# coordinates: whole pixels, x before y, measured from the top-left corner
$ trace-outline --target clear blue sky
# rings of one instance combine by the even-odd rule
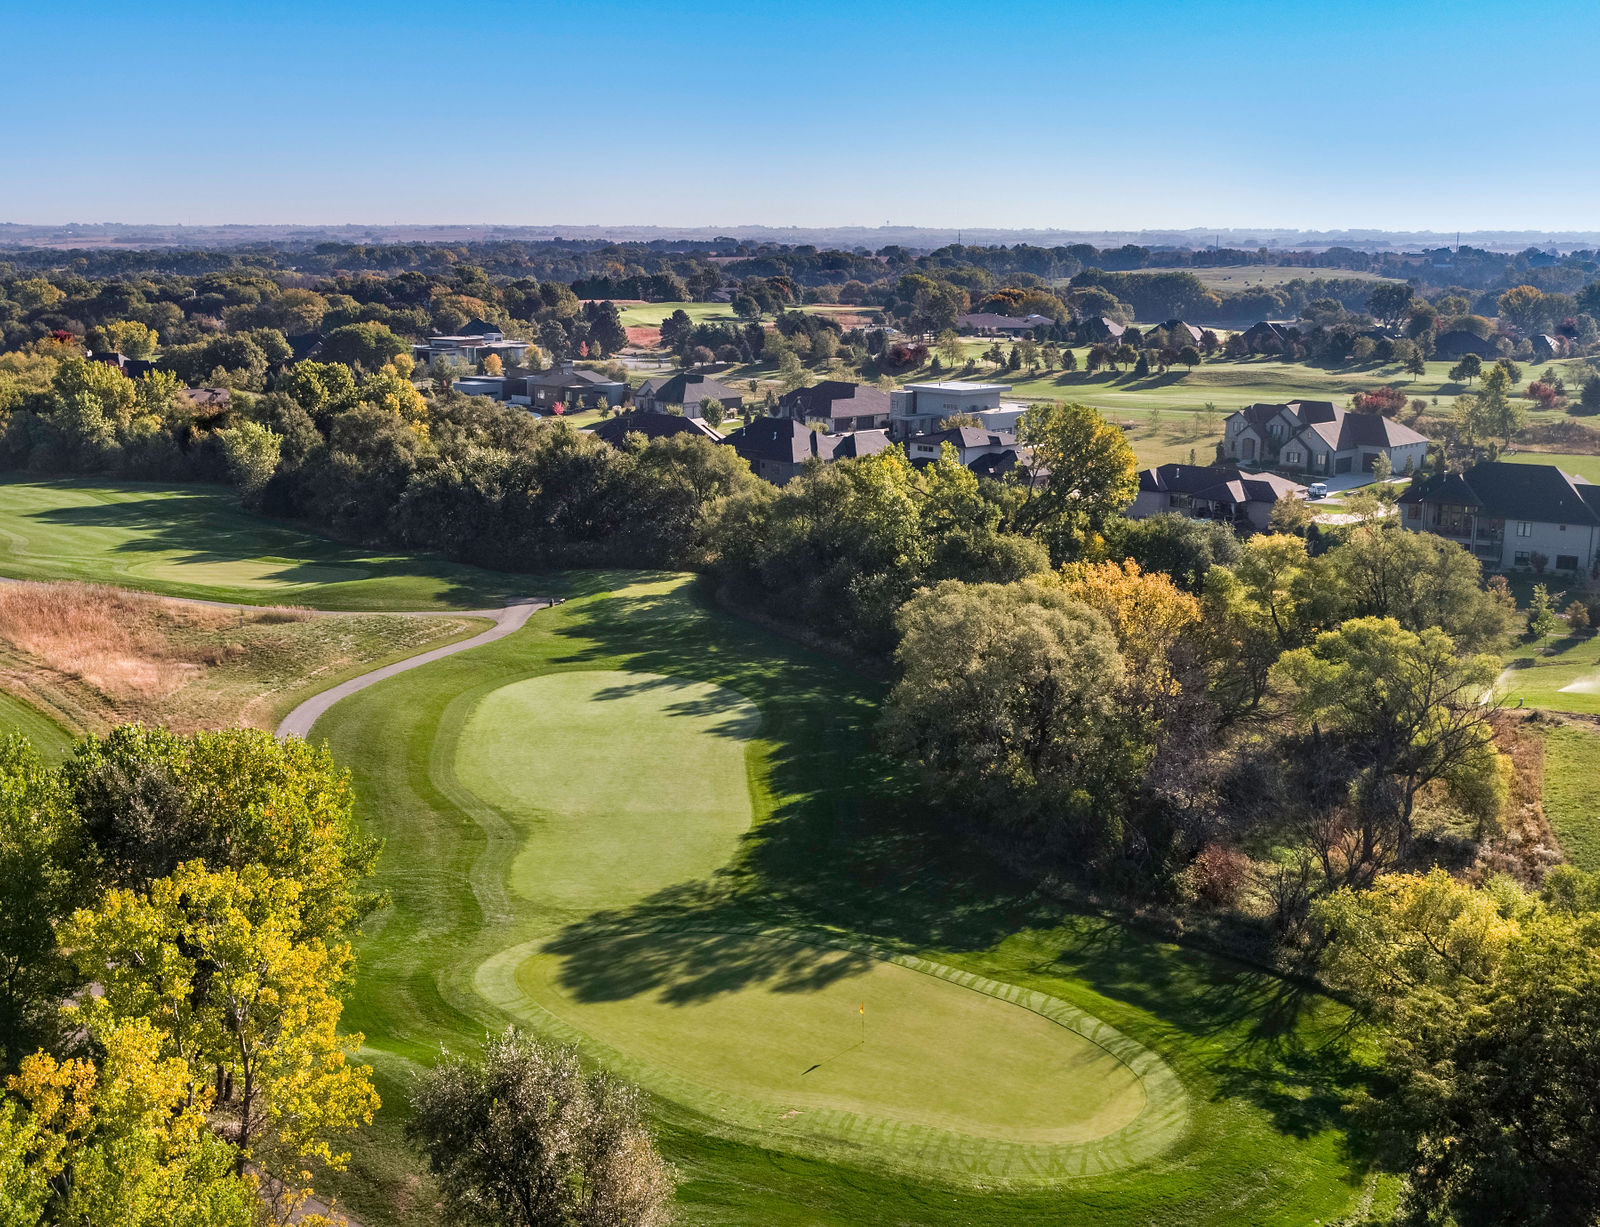
[[[1108,228],[1215,226],[1600,229],[1600,8],[1470,0],[1274,0],[958,3],[587,2],[470,4],[280,0],[270,3],[29,4],[0,0],[0,26],[12,51],[0,80],[0,220],[124,222],[894,225]]]

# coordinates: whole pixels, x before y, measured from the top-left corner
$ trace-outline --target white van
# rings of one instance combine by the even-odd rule
[[[1314,500],[1326,497],[1328,493],[1328,489],[1325,482],[1317,482],[1310,484],[1307,488],[1307,499]]]

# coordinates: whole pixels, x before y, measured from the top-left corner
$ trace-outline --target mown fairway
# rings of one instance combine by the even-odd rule
[[[240,512],[232,492],[222,487],[122,482],[0,479],[0,577],[47,580],[71,579],[117,585],[165,594],[249,604],[304,604],[331,610],[407,610],[484,608],[501,604],[519,579],[460,565],[352,549],[296,527]]]
[[[688,578],[627,575],[585,581],[609,589],[538,614],[515,636],[392,679],[336,706],[315,729],[353,769],[363,816],[386,841],[381,883],[394,902],[368,925],[347,1024],[364,1032],[387,1105],[342,1183],[352,1211],[368,1224],[433,1222],[400,1133],[409,1074],[444,1045],[469,1049],[511,1019],[571,1041],[652,1091],[665,1150],[683,1171],[683,1220],[692,1223],[1298,1223],[1336,1217],[1361,1198],[1365,1182],[1343,1156],[1338,1104],[1363,1078],[1339,1044],[1340,1010],[1275,977],[1148,938],[1108,918],[1073,913],[1027,895],[940,836],[905,779],[869,749],[877,693],[854,676],[702,605]]]

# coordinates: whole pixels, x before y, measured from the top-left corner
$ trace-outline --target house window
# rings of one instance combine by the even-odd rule
[[[1409,519],[1416,520],[1421,519],[1421,505],[1417,503],[1413,503],[1408,506],[1407,515]]]
[[[1301,460],[1301,453],[1294,450],[1289,450],[1284,453],[1284,463],[1292,465],[1298,465]]]
[[[1578,567],[1578,558],[1573,555],[1556,555],[1555,568],[1561,571],[1576,571]]]
[[[1531,551],[1519,550],[1514,552],[1514,565],[1518,567],[1527,567],[1531,566]]]
[[[1327,454],[1323,453],[1318,453],[1316,457],[1316,463],[1319,468],[1326,468],[1327,464]]]
[[[1532,522],[1520,521],[1517,524],[1516,535],[1519,537],[1528,537],[1532,535]]]

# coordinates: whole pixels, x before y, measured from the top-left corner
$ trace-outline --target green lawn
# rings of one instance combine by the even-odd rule
[[[249,604],[298,604],[333,610],[475,609],[495,606],[537,581],[440,561],[352,549],[304,529],[241,512],[230,490],[212,486],[8,477],[0,480],[0,574],[8,578],[100,582],[165,594]]]
[[[1506,666],[1500,677],[1500,687],[1510,705],[1589,714],[1600,714],[1600,638],[1590,635],[1565,635],[1545,640],[1542,644],[1518,643],[1505,657]]]
[[[538,615],[517,635],[394,678],[335,707],[315,730],[353,771],[362,818],[386,841],[379,882],[393,903],[368,924],[346,1023],[361,1031],[387,1105],[339,1183],[353,1213],[370,1226],[434,1222],[401,1134],[408,1079],[445,1044],[460,1051],[513,1018],[575,1042],[651,1089],[664,1149],[683,1173],[682,1220],[688,1223],[840,1224],[883,1223],[1294,1224],[1338,1218],[1370,1187],[1345,1150],[1339,1106],[1365,1076],[1343,1047],[1341,1009],[1269,974],[1157,940],[1110,918],[1049,905],[939,835],[905,777],[869,749],[878,692],[854,675],[704,606],[687,576],[588,578],[590,594]]]
[[[27,737],[47,762],[60,763],[70,754],[74,734],[61,723],[25,700],[10,694],[0,693],[0,735],[18,734]]]
[[[1543,787],[1543,804],[1546,815],[1568,860],[1581,869],[1600,872],[1600,794],[1595,787],[1600,771],[1600,733],[1588,726],[1573,723],[1553,728],[1546,733]]]

